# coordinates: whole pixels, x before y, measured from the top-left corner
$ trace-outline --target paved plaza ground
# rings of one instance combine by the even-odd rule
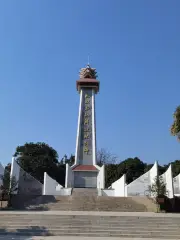
[[[154,217],[163,217],[161,218],[167,217],[176,218],[180,218],[180,213],[163,213],[145,212],[109,212],[87,211],[0,211],[0,215],[8,214],[12,215],[11,214],[17,215],[15,214],[25,214],[32,215],[30,214],[51,215],[67,215],[71,216],[72,215],[91,216],[135,216]]]
[[[152,238],[127,238],[105,237],[78,237],[80,236],[74,237],[57,236],[45,237],[28,237],[22,236],[24,237],[8,236],[2,236],[1,235],[0,240],[143,240],[162,240],[162,237],[161,239],[157,238],[158,239]],[[173,239],[176,240],[180,240],[178,239]],[[166,240],[168,240],[167,238]]]

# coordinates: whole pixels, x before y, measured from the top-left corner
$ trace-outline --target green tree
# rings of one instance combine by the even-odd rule
[[[53,178],[60,184],[63,186],[65,186],[65,181],[66,169],[66,165],[64,164],[59,163],[58,162],[57,167],[56,171],[55,171],[53,176],[50,176]]]
[[[173,178],[174,177],[176,177],[180,172],[180,160],[175,160],[175,161],[171,163],[172,167]]]
[[[145,173],[150,170],[153,166],[153,164],[148,164],[144,163],[144,173]]]
[[[69,166],[72,166],[75,162],[75,156],[71,154],[69,158],[67,158],[69,157],[65,154],[63,158],[61,159],[60,164],[61,165],[69,164]]]
[[[60,163],[60,165],[62,165],[66,164],[67,160],[67,155],[65,154],[61,160]]]
[[[123,174],[126,174],[126,182],[129,183],[131,182],[142,175],[144,172],[146,164],[143,163],[139,158],[135,157],[136,158],[128,158],[118,164],[107,164],[105,167],[105,186],[108,187],[114,182],[120,178]]]
[[[180,133],[179,135],[180,131],[180,106],[178,106],[175,111],[173,115],[174,120],[170,130],[172,135],[177,137],[178,140],[180,140]]]
[[[166,171],[169,165],[165,165],[167,164],[161,166],[161,165],[158,164],[158,174],[161,175]]]
[[[145,165],[138,157],[134,157],[136,158],[129,158],[121,162],[118,167],[118,177],[123,176],[121,175],[126,174],[126,179],[127,183],[129,183],[133,181],[139,177],[144,173]]]
[[[71,154],[70,158],[66,160],[65,164],[66,163],[68,163],[70,166],[74,165],[75,161],[75,156]]]
[[[164,181],[163,177],[158,175],[159,176],[155,177],[154,182],[150,187],[149,185],[148,191],[151,196],[154,197],[155,200],[157,205],[157,212],[161,211],[160,210],[160,205],[159,198],[163,198],[164,199],[168,193],[167,189],[166,188],[166,183]]]
[[[71,154],[69,158],[67,158],[69,157],[65,154],[63,158],[61,160],[57,165],[57,168],[56,181],[59,183],[63,186],[65,186],[65,180],[66,168],[66,164],[70,164],[68,165],[71,166],[74,164],[75,160],[75,156]]]
[[[29,143],[25,143],[25,145],[19,146],[16,149],[14,156],[16,159],[18,163],[23,169],[29,173],[34,177],[41,182],[43,182],[44,176],[44,172],[47,172],[49,176],[55,179],[58,173],[58,153],[51,147],[47,144],[42,142],[39,142],[35,143],[31,142]]]
[[[105,188],[109,188],[107,187],[111,186],[112,183],[118,179],[117,170],[117,166],[119,165],[115,164],[109,164],[105,165]]]
[[[8,205],[10,208],[11,204],[11,197],[14,192],[15,191],[17,190],[17,186],[18,182],[15,177],[10,177],[10,174],[9,167],[6,167],[4,173],[5,174],[0,177],[2,181],[1,192],[1,201],[5,199],[6,198],[8,198]]]
[[[157,176],[159,177],[155,177],[154,182],[151,187],[150,185],[149,187],[149,191],[156,199],[156,197],[165,196],[167,194],[166,185],[164,181],[162,176]]]

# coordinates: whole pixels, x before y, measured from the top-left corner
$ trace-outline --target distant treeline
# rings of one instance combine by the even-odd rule
[[[44,172],[48,172],[48,175],[64,186],[65,182],[66,162],[71,166],[74,164],[75,158],[73,154],[68,158],[66,154],[60,161],[57,152],[53,148],[48,145],[44,143],[27,143],[22,146],[18,146],[14,155],[17,159],[17,161],[22,168],[29,173],[34,177],[43,183]],[[150,164],[145,163],[138,158],[128,158],[123,161],[119,161],[118,158],[109,153],[103,149],[98,152],[97,157],[98,165],[105,165],[105,188],[109,187],[112,183],[118,179],[124,174],[126,174],[126,179],[127,183],[131,182],[149,170],[153,166],[154,162]],[[177,161],[171,162],[172,165],[173,177],[180,173],[180,160],[175,160]],[[168,165],[159,166],[159,174],[164,173],[167,169],[170,163]],[[10,172],[11,164],[9,163],[6,167],[6,171]]]

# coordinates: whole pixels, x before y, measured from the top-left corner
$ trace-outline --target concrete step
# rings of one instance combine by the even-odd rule
[[[120,197],[115,197],[97,196],[97,189],[86,189],[84,192],[84,189],[73,189],[73,196],[36,196],[32,196],[29,198],[26,196],[19,195],[13,196],[12,202],[15,209],[27,209],[34,210],[38,209],[43,210],[49,210],[80,211],[78,210],[85,211],[107,211],[107,212],[111,211],[128,212],[126,211],[133,212],[148,212],[148,211],[152,212],[156,211],[156,205],[150,199],[141,197],[126,197],[128,198]]]
[[[72,196],[78,196],[76,197],[83,196],[90,196],[90,197],[94,196],[98,196],[98,191],[97,189],[85,188],[73,188],[72,191]]]
[[[27,231],[5,232],[0,232],[0,235],[5,236],[3,235],[9,236],[15,235],[18,236],[70,236],[96,237],[109,237],[128,238],[137,238],[135,239],[144,238],[153,238],[158,239],[156,238],[163,239],[179,239],[179,234],[173,234],[173,233],[169,235],[165,234],[160,234],[156,232],[152,233],[146,232],[148,233],[132,233],[134,234],[129,233],[109,232],[103,232],[105,231],[99,232],[79,232],[73,231],[75,232],[69,231],[41,231],[43,230],[37,231],[31,231],[27,230]]]
[[[34,220],[28,219],[23,219],[23,221],[19,219],[19,221],[15,219],[13,220],[16,220],[16,222],[21,222],[26,221],[37,222],[41,221],[45,222],[52,221],[58,222],[76,224],[76,223],[83,224],[81,223],[88,224],[100,224],[105,225],[103,224],[115,225],[113,224],[122,225],[126,224],[131,225],[131,224],[134,225],[134,224],[137,225],[150,224],[154,225],[163,224],[167,225],[180,224],[180,222],[178,221],[160,221],[162,220],[156,221],[155,220],[149,221],[139,221],[135,223],[134,221],[121,221],[119,220],[115,221],[111,221],[104,219],[100,221],[96,220],[98,221],[92,220],[94,221],[78,220],[80,221],[71,219],[68,220],[64,219],[61,220],[59,219],[52,219],[46,218],[48,219],[36,219],[38,220],[32,219]],[[10,219],[6,221],[13,221],[11,220]],[[7,220],[3,219],[3,221],[5,221]]]
[[[23,222],[18,221],[15,223],[13,223],[9,221],[5,221],[5,223],[1,223],[0,225],[1,227],[5,227],[9,226],[10,223],[12,227],[13,226],[17,227],[20,226],[34,226],[38,225],[41,226],[48,225],[49,227],[52,226],[59,226],[61,223],[61,226],[66,227],[79,227],[83,225],[85,227],[90,227],[88,226],[94,227],[98,227],[105,228],[109,227],[114,228],[146,228],[146,225],[148,229],[149,228],[166,229],[171,226],[173,229],[178,228],[179,228],[179,223],[173,224],[175,223],[169,224],[171,223],[165,224],[160,224],[152,223],[147,226],[147,222],[146,224],[140,224],[131,223],[133,224],[122,223],[118,224],[118,223],[113,224],[103,223],[100,224],[96,223],[85,223],[85,224],[77,222],[71,223],[73,222],[66,222],[64,223],[59,221],[57,222],[53,221],[49,222],[51,220],[46,221],[42,221],[40,224],[40,220],[38,221],[29,221],[31,220]]]
[[[36,220],[38,221],[32,220],[18,221],[17,220],[14,224],[12,221],[8,220],[3,220],[6,222],[4,223],[0,223],[0,226],[7,226],[5,227],[9,226],[4,224],[6,223],[10,223],[13,225],[11,226],[26,225],[34,225],[38,224],[41,225],[45,224],[49,226],[53,225],[60,224],[63,226],[82,226],[82,223],[83,225],[84,226],[95,226],[97,225],[101,227],[139,227],[143,227],[147,225],[154,228],[154,227],[161,228],[166,228],[170,226],[174,227],[179,227],[180,225],[179,223],[160,223],[161,222],[155,223],[149,223],[147,222],[143,224],[144,223],[137,223],[139,224],[131,223],[108,223],[102,222],[104,223],[92,222],[86,222],[83,224],[83,222],[79,222],[65,221],[67,222],[59,221],[56,222],[56,221],[48,219],[49,220],[42,221],[44,220]],[[42,222],[42,224],[39,223]],[[161,225],[163,224],[163,226]]]
[[[180,233],[180,217],[160,217],[130,216],[108,216],[76,215],[61,215],[37,214],[33,213],[29,214],[5,214],[0,215],[0,236],[6,235],[10,235],[14,234],[17,236],[64,236],[103,237],[135,238],[149,238],[172,239],[179,239]]]
[[[125,200],[120,198],[116,199],[115,198],[111,198],[111,202],[109,199],[103,199],[100,197],[96,198],[90,197],[92,198],[83,198],[77,197],[73,197],[68,199],[66,202],[60,201],[54,204],[55,203],[48,204],[44,206],[49,207],[50,210],[87,210],[91,211],[95,210],[100,211],[137,211],[141,212],[148,211],[148,209],[145,204],[139,203],[131,199],[127,199]],[[155,211],[155,207],[153,203],[153,207]]]
[[[78,225],[77,226],[65,225],[67,226],[60,225],[62,226],[54,225],[48,225],[47,223],[46,227],[48,227],[48,230],[69,230],[74,231],[74,230],[82,232],[87,231],[113,231],[120,232],[118,231],[139,232],[147,232],[145,231],[152,232],[167,232],[167,234],[172,233],[176,233],[176,232],[180,233],[180,231],[179,226],[168,229],[164,227],[158,228],[160,227],[155,227],[151,226],[147,227],[143,226],[145,227],[120,226],[115,226],[117,227],[111,226],[88,226],[87,225],[82,228]],[[35,228],[39,229],[44,228],[43,224],[38,226],[34,224],[28,225],[28,223],[25,227],[25,225],[16,225],[8,226],[2,226],[2,228],[5,227],[6,230],[27,229]],[[1,228],[0,230],[1,232]]]
[[[25,220],[39,221],[40,220],[46,221],[50,220],[61,221],[70,221],[91,222],[98,222],[98,223],[102,222],[115,223],[115,222],[120,223],[147,223],[145,222],[152,223],[158,223],[156,222],[165,223],[170,223],[174,222],[176,223],[180,223],[180,217],[177,217],[179,216],[175,214],[175,218],[173,215],[172,217],[165,214],[165,215],[158,217],[158,215],[152,216],[154,215],[148,216],[144,215],[138,216],[120,216],[110,216],[98,214],[92,215],[84,215],[73,213],[66,214],[60,213],[63,215],[57,215],[55,214],[57,213],[52,211],[51,214],[44,214],[44,212],[37,212],[39,213],[33,212],[17,213],[9,214],[11,213],[5,214],[7,213],[3,214],[1,211],[0,218],[0,223],[1,223],[5,220],[11,220],[9,221],[19,220],[23,222]]]

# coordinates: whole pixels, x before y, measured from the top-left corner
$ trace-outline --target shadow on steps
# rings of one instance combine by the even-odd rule
[[[20,195],[14,195],[12,198],[12,205],[13,209],[20,210],[44,211],[52,210],[61,211],[102,211],[123,212],[153,212],[156,208],[154,203],[148,199],[140,197],[112,197],[92,195],[81,193],[83,194],[78,194],[78,190],[74,195],[68,196],[42,196]]]
[[[180,197],[176,197],[176,195],[174,198],[170,199],[166,197],[165,198],[164,203],[161,203],[160,206],[160,210],[163,211],[167,212],[168,213],[180,213]]]
[[[5,235],[7,239],[7,236],[11,236],[13,235],[18,236],[18,240],[20,236],[24,236],[24,237],[20,239],[25,240],[29,240],[30,235],[31,237],[36,236],[49,236],[53,234],[50,234],[48,229],[46,227],[32,226],[28,226],[30,227],[20,228],[15,228],[11,230],[4,228],[0,228],[0,236]],[[10,239],[15,239],[14,237]]]
[[[53,203],[55,204],[57,201],[55,197],[56,196],[40,195],[21,195],[17,194],[19,195],[13,195],[12,198],[11,202],[12,206],[13,209],[22,210],[30,210],[45,211],[49,210],[48,204]]]

